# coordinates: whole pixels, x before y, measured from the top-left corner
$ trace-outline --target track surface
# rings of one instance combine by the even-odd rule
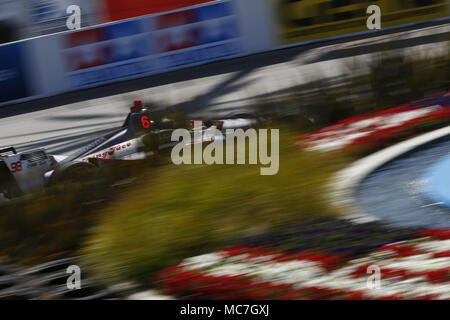
[[[44,147],[52,153],[63,154],[79,148],[94,138],[120,126],[128,112],[128,107],[134,99],[160,102],[167,106],[181,106],[192,117],[222,117],[237,110],[247,107],[263,97],[286,94],[292,86],[301,86],[313,80],[322,79],[333,81],[340,81],[356,70],[351,65],[359,65],[358,71],[365,67],[372,54],[387,50],[399,50],[408,55],[422,54],[422,49],[431,48],[434,53],[447,49],[444,45],[450,37],[450,27],[448,22],[411,31],[406,29],[396,33],[338,43],[317,44],[280,50],[262,54],[209,64],[164,74],[80,91],[42,100],[4,107],[0,108],[0,146],[14,145],[19,151]]]

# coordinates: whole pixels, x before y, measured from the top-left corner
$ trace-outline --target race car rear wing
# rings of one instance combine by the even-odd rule
[[[14,147],[8,147],[4,148],[0,148],[0,158],[2,158],[13,155],[17,154],[17,153]]]

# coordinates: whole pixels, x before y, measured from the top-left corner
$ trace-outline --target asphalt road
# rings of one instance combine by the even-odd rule
[[[371,57],[381,51],[399,51],[408,56],[437,53],[447,48],[443,45],[450,40],[450,24],[444,23],[415,30],[403,30],[395,33],[383,34],[367,39],[356,38],[351,41],[337,41],[290,48],[226,61],[217,62],[154,76],[88,89],[54,97],[0,108],[0,146],[15,146],[19,151],[44,147],[52,153],[63,154],[74,150],[84,145],[91,140],[121,125],[133,100],[138,99],[155,102],[167,106],[182,106],[192,118],[209,117],[219,118],[248,106],[265,97],[286,94],[291,87],[305,85],[312,80],[323,79],[331,81],[340,81],[347,76],[365,69]]]

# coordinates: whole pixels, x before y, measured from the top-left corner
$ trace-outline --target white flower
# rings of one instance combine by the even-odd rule
[[[448,240],[440,240],[442,241],[436,240],[429,241],[421,243],[420,243],[416,245],[419,250],[429,251],[434,252],[440,252],[449,251],[450,249],[450,239]]]
[[[223,260],[223,258],[220,254],[216,253],[209,253],[211,254],[206,254],[199,256],[189,258],[184,260],[182,264],[186,265],[187,269],[199,269],[206,268],[212,265],[219,263]]]

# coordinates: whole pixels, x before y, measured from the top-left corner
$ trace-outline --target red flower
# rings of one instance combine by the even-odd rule
[[[362,293],[354,293],[347,297],[340,299],[343,300],[362,300],[366,299],[365,295]]]
[[[438,240],[450,240],[450,230],[446,229],[425,229],[427,230],[422,230],[417,233],[418,236],[421,237],[431,237]]]
[[[447,251],[434,253],[433,256],[433,258],[437,258],[450,257],[450,250]]]
[[[249,247],[236,247],[234,248],[226,249],[219,252],[221,254],[225,256],[232,256],[239,255],[245,253],[254,249],[255,248]]]
[[[413,300],[437,300],[438,298],[439,297],[435,295],[431,295],[432,294],[428,295],[422,296],[415,298],[411,299]]]
[[[427,279],[433,282],[444,282],[449,280],[449,275],[450,267],[446,267],[448,268],[444,268],[428,272],[424,275],[428,278]]]
[[[401,300],[401,298],[395,295],[390,295],[392,296],[385,296],[377,298],[376,300]]]

